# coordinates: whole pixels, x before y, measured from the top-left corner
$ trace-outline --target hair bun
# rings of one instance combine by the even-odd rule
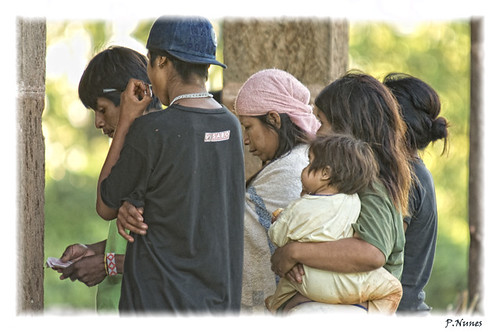
[[[448,123],[446,119],[442,117],[438,117],[432,121],[431,132],[431,140],[434,141],[445,138],[447,138],[448,134]]]

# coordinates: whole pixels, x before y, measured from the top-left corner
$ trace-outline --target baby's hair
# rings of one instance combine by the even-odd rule
[[[369,144],[353,137],[349,135],[341,134],[333,134],[331,135],[318,137],[310,144],[309,151],[315,157],[309,168],[309,172],[319,171],[328,167],[330,170],[330,180],[329,184],[335,187],[339,192],[347,194],[353,194],[362,191],[373,184],[378,178],[379,172],[379,168],[373,152]]]

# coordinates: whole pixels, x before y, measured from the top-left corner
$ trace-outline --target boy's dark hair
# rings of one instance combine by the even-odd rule
[[[441,105],[439,97],[436,91],[426,83],[419,79],[410,75],[401,73],[390,73],[384,78],[383,82],[391,91],[398,101],[401,111],[402,116],[407,125],[406,143],[410,151],[425,149],[430,143],[444,138],[443,154],[447,149],[448,123],[444,117],[439,117],[441,109]]]
[[[189,82],[191,75],[194,74],[198,76],[203,77],[207,80],[208,78],[208,72],[209,64],[203,64],[189,63],[181,60],[175,57],[166,51],[162,50],[154,49],[149,49],[150,64],[153,68],[154,60],[159,56],[165,56],[168,60],[172,62],[175,69],[185,83]]]
[[[309,168],[309,173],[316,171],[320,171],[327,167],[330,169],[330,180],[329,184],[335,187],[339,192],[347,194],[353,194],[362,191],[373,184],[378,178],[379,168],[373,152],[368,143],[359,140],[349,135],[339,134],[324,136],[318,136],[311,144],[309,150],[314,157],[313,161]]]
[[[85,107],[89,108],[96,109],[97,105],[97,98],[102,97],[106,98],[113,102],[115,106],[119,106],[121,92],[124,91],[130,79],[133,78],[141,80],[149,84],[150,82],[147,73],[147,58],[143,55],[129,48],[117,46],[112,46],[94,56],[87,66],[80,80],[78,89],[79,97]],[[156,96],[147,109],[161,109],[161,104]],[[114,89],[114,91],[107,92],[103,89]]]

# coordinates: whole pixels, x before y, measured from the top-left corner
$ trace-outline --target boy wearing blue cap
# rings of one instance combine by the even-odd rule
[[[212,24],[203,18],[160,17],[152,26],[147,43],[149,63],[147,68],[153,92],[168,109],[140,117],[142,110],[151,98],[149,85],[132,79],[122,95],[120,117],[109,153],[100,175],[98,186],[97,211],[105,219],[117,218],[119,233],[128,240],[120,304],[120,312],[169,312],[173,313],[238,311],[240,306],[243,256],[243,209],[245,188],[243,151],[240,125],[236,117],[212,98],[205,88],[209,64],[226,67],[215,59],[216,42]]]

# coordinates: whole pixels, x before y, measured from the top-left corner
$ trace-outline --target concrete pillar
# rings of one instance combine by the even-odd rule
[[[17,22],[17,58],[18,62],[17,75],[18,94],[17,105],[18,143],[17,147],[18,163],[17,169],[18,175],[18,268],[17,272],[18,278],[18,312],[26,313],[43,311],[44,294],[43,290],[44,242],[44,198],[45,176],[45,150],[42,128],[42,113],[44,108],[45,90],[46,26],[45,20],[41,19],[28,20],[20,18]]]
[[[275,68],[284,70],[295,76],[311,90],[311,103],[321,89],[347,70],[348,62],[348,24],[345,20],[312,19],[291,19],[269,20],[248,19],[240,20],[225,20],[222,25],[224,62],[229,67],[224,70],[223,87],[223,103],[231,109],[234,105],[234,100],[241,86],[249,76],[262,69]],[[249,154],[246,149],[245,154],[246,178],[253,174],[261,167],[259,159]]]

